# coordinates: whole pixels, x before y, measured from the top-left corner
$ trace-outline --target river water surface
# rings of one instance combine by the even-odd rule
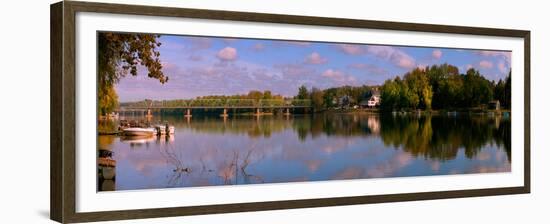
[[[175,135],[170,137],[131,138],[114,136],[99,136],[98,148],[113,151],[113,159],[117,161],[115,181],[99,181],[98,186],[99,191],[247,184],[351,179],[500,172],[511,171],[510,116],[491,116],[487,114],[450,116],[446,115],[419,116],[415,115],[388,115],[349,113],[282,116],[247,116],[223,118],[212,116],[198,116],[188,119],[178,116],[159,116],[152,118],[176,126]]]

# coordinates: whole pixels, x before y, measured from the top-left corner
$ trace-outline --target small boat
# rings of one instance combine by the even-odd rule
[[[153,128],[143,128],[133,127],[131,128],[126,128],[122,130],[123,135],[128,136],[150,136],[154,135],[155,131],[155,129]]]
[[[175,131],[175,127],[173,126],[168,126],[168,131],[169,135],[174,135]]]
[[[173,135],[175,132],[175,127],[170,125],[157,125],[155,126],[156,134],[160,136],[163,135]]]
[[[165,125],[156,125],[155,128],[157,135],[166,135],[167,132],[166,127]]]

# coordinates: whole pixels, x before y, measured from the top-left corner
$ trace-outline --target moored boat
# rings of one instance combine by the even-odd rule
[[[166,127],[165,125],[156,125],[155,128],[157,135],[166,135],[167,132]]]
[[[156,134],[160,136],[167,135],[173,135],[175,132],[175,127],[167,124],[165,125],[156,125],[155,128]]]
[[[155,129],[153,128],[143,128],[133,127],[131,128],[126,128],[122,130],[122,134],[126,136],[149,136],[154,135],[155,131]]]
[[[175,131],[175,127],[173,126],[168,126],[168,134],[170,135],[174,135]]]

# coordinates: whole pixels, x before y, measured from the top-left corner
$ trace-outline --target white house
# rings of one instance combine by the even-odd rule
[[[372,95],[367,102],[367,106],[370,107],[376,107],[380,106],[380,104],[381,100],[380,95]]]

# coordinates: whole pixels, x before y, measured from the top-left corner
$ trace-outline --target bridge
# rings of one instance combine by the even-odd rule
[[[227,109],[256,109],[255,115],[262,115],[262,109],[285,109],[285,116],[290,114],[289,110],[297,108],[312,108],[311,100],[299,99],[262,99],[258,100],[252,99],[193,99],[189,100],[176,100],[154,101],[149,100],[134,102],[121,103],[118,110],[119,112],[141,110],[147,110],[147,116],[152,116],[151,110],[172,109],[181,109],[185,110],[185,117],[191,117],[191,110],[196,109],[223,109],[223,114],[219,115],[227,118]]]

